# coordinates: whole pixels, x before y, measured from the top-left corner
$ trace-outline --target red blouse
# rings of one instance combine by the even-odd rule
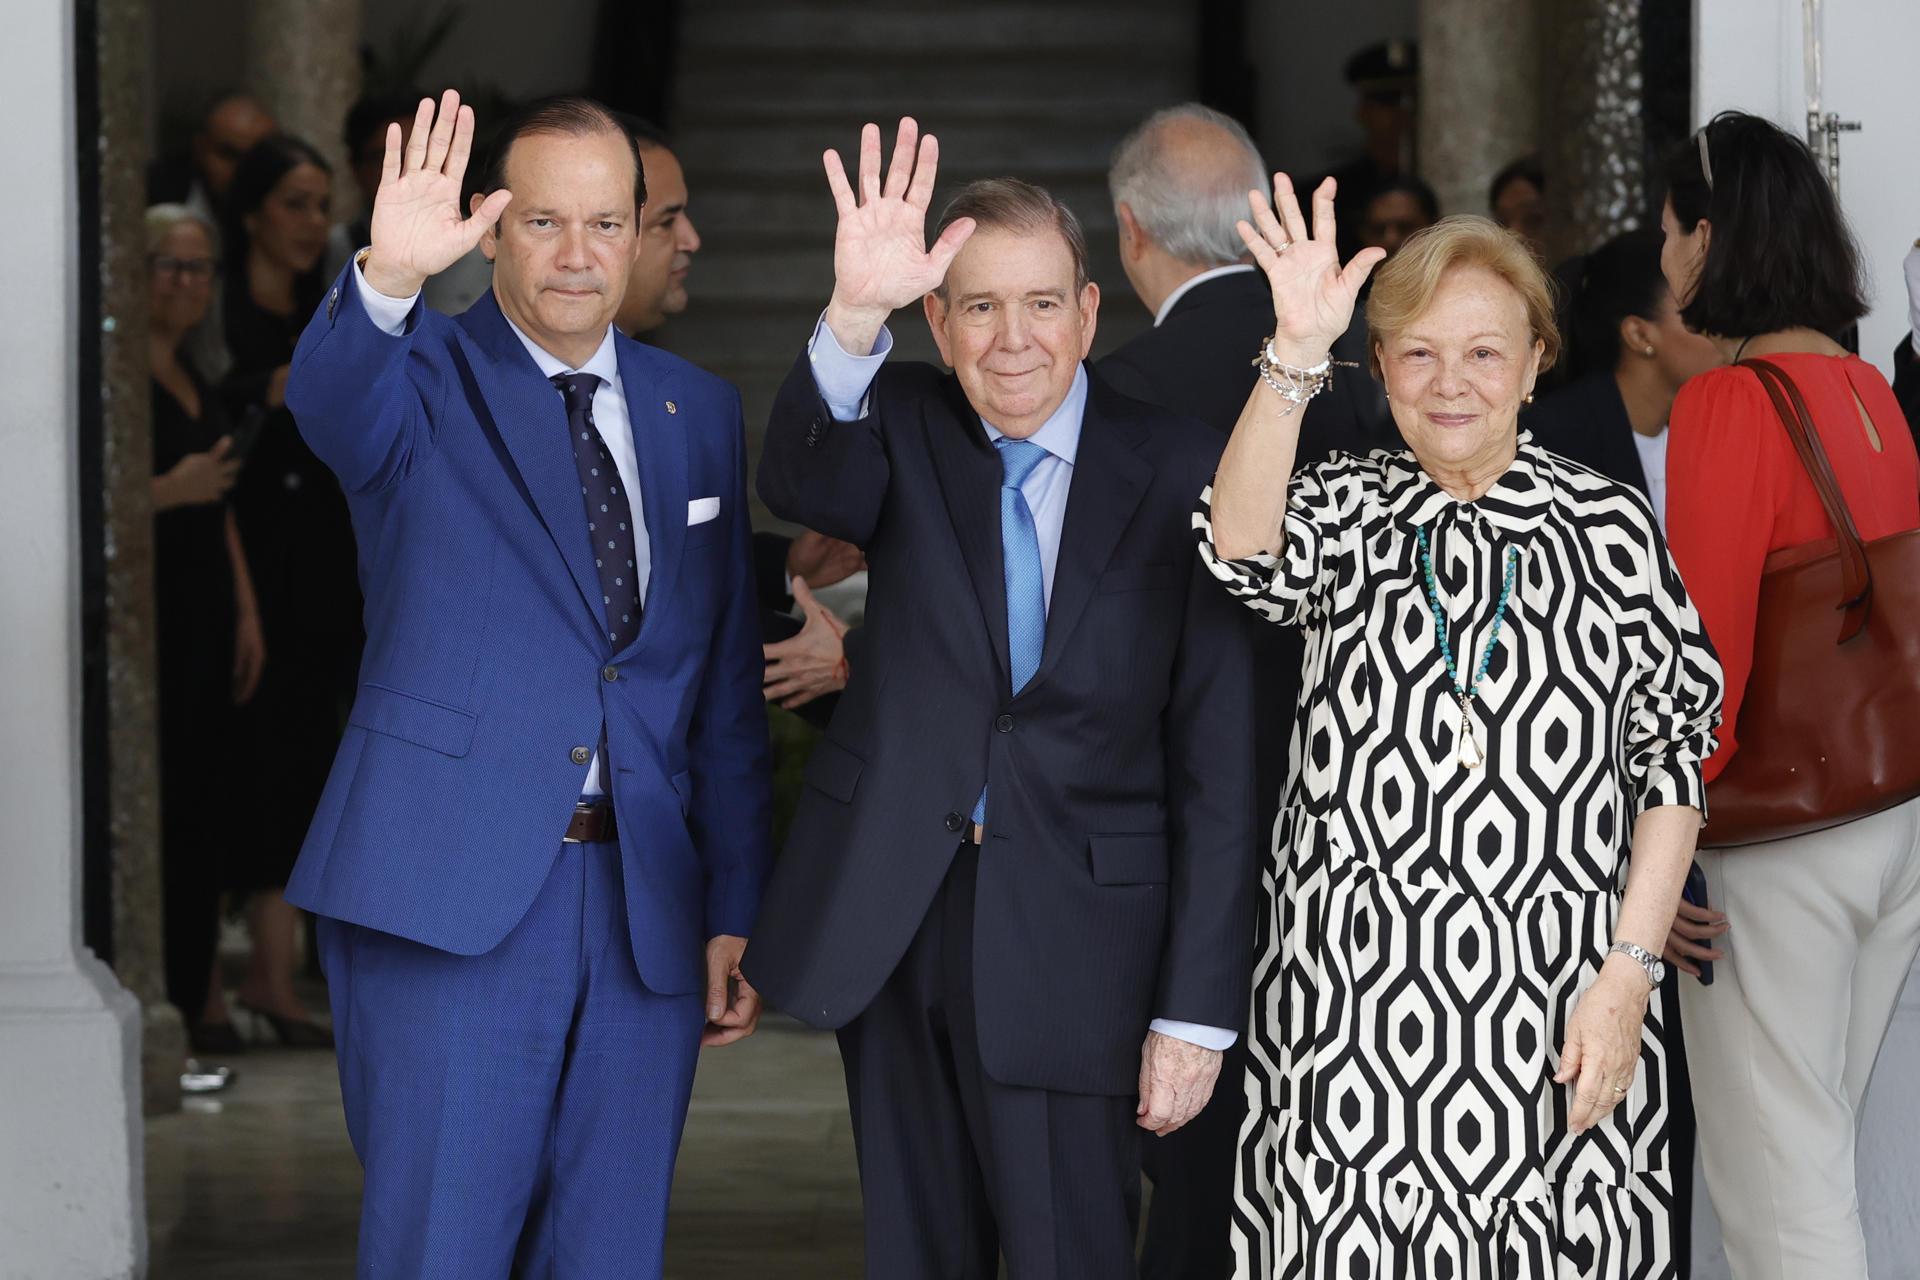
[[[1762,566],[1769,552],[1835,536],[1832,526],[1757,374],[1727,366],[1696,377],[1682,387],[1671,412],[1666,523],[1670,551],[1724,668],[1725,694],[1718,749],[1703,767],[1709,781],[1724,769],[1737,747],[1736,720],[1751,667]],[[1860,534],[1867,541],[1920,526],[1920,460],[1900,409],[1883,375],[1858,358],[1795,353],[1766,356],[1786,371],[1800,389]],[[1874,449],[1854,402],[1855,395],[1879,435],[1880,449]]]

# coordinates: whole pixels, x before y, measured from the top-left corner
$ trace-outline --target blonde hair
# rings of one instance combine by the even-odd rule
[[[1369,329],[1369,361],[1374,377],[1383,378],[1379,354],[1382,347],[1413,324],[1427,310],[1447,273],[1457,269],[1484,268],[1500,278],[1521,297],[1533,339],[1543,344],[1538,370],[1550,369],[1560,353],[1561,340],[1556,321],[1554,291],[1550,277],[1525,242],[1490,219],[1479,215],[1452,215],[1411,235],[1390,260],[1376,271],[1365,315]]]

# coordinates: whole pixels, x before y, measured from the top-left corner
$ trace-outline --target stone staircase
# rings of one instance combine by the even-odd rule
[[[879,120],[890,155],[895,120],[907,113],[940,138],[942,158],[934,214],[958,185],[983,176],[1017,176],[1046,186],[1074,209],[1087,229],[1094,278],[1104,291],[1095,355],[1111,349],[1151,322],[1121,273],[1105,174],[1112,148],[1131,126],[1153,109],[1191,97],[1195,18],[1190,0],[977,0],[961,8],[932,0],[689,0],[682,21],[673,119],[676,151],[688,174],[690,211],[705,242],[690,275],[691,306],[656,335],[662,345],[735,382],[743,392],[749,433],[756,444],[769,404],[831,291],[834,211],[819,159],[825,147],[838,148],[852,170],[861,123]],[[920,315],[902,311],[893,321],[899,358],[938,359]]]

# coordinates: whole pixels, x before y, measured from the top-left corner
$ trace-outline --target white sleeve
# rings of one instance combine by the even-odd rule
[[[404,299],[395,299],[376,290],[365,279],[357,256],[353,266],[353,274],[362,304],[368,316],[378,328],[392,336],[399,336],[404,332],[406,321],[421,296],[418,291]]]

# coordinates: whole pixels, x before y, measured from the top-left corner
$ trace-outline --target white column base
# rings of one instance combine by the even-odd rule
[[[146,1256],[140,1070],[140,1012],[138,1003],[90,952],[82,952],[71,967],[0,970],[0,1154],[0,1280],[120,1280],[144,1275]]]

